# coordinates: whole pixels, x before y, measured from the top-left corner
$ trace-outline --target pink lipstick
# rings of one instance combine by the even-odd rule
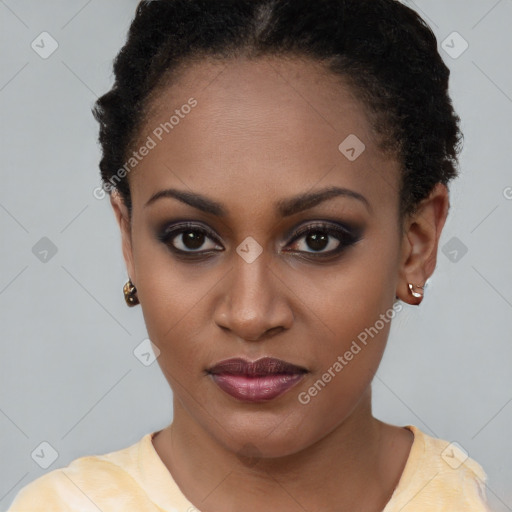
[[[224,391],[233,397],[240,400],[254,402],[271,400],[283,394],[300,381],[307,372],[305,368],[274,358],[265,357],[256,361],[251,362],[241,358],[235,358],[222,361],[207,370],[216,384]]]

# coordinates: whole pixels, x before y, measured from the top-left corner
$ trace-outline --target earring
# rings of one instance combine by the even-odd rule
[[[417,298],[421,297],[422,299],[423,295],[423,291],[419,292],[415,292],[413,289],[413,284],[409,283],[408,286],[410,290],[412,295]],[[416,287],[422,289],[420,290],[424,290],[424,286],[415,285]]]
[[[123,288],[124,296],[126,302],[129,307],[137,306],[136,305],[140,303],[136,295],[137,291],[135,287],[131,281],[131,279],[129,279],[125,284]]]

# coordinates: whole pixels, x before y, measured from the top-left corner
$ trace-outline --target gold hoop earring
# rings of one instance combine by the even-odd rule
[[[136,305],[140,303],[139,302],[137,295],[136,296],[137,291],[135,287],[131,281],[131,279],[129,279],[125,284],[123,288],[124,296],[126,302],[129,307],[137,306]]]
[[[419,298],[421,297],[422,298],[424,294],[423,289],[424,291],[424,286],[410,284],[409,282],[408,286],[411,293],[414,297]],[[421,292],[416,292],[413,290],[413,286],[422,290]]]

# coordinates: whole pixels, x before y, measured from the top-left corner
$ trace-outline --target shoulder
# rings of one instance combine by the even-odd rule
[[[85,512],[103,510],[124,510],[128,512],[135,510],[151,510],[151,505],[144,491],[132,475],[130,470],[132,465],[136,464],[137,451],[143,439],[135,444],[123,449],[105,454],[81,457],[72,461],[68,466],[51,471],[34,480],[19,491],[7,512],[41,512],[50,510],[54,512],[67,512],[76,511]]]
[[[415,438],[408,461],[396,491],[393,502],[404,508],[404,512],[415,510],[417,512],[424,510],[444,512],[456,510],[463,510],[467,512],[490,512],[487,502],[486,487],[487,476],[480,464],[473,460],[459,444],[430,436],[421,431],[416,427],[410,425],[407,428],[414,432]],[[384,512],[390,512],[396,509],[390,507]]]

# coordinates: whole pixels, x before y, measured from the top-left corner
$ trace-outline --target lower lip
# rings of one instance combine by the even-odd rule
[[[213,381],[224,391],[233,397],[240,400],[252,402],[271,400],[283,394],[300,381],[304,376],[304,374],[288,374],[272,375],[260,377],[250,377],[241,375],[223,374],[212,374]]]

